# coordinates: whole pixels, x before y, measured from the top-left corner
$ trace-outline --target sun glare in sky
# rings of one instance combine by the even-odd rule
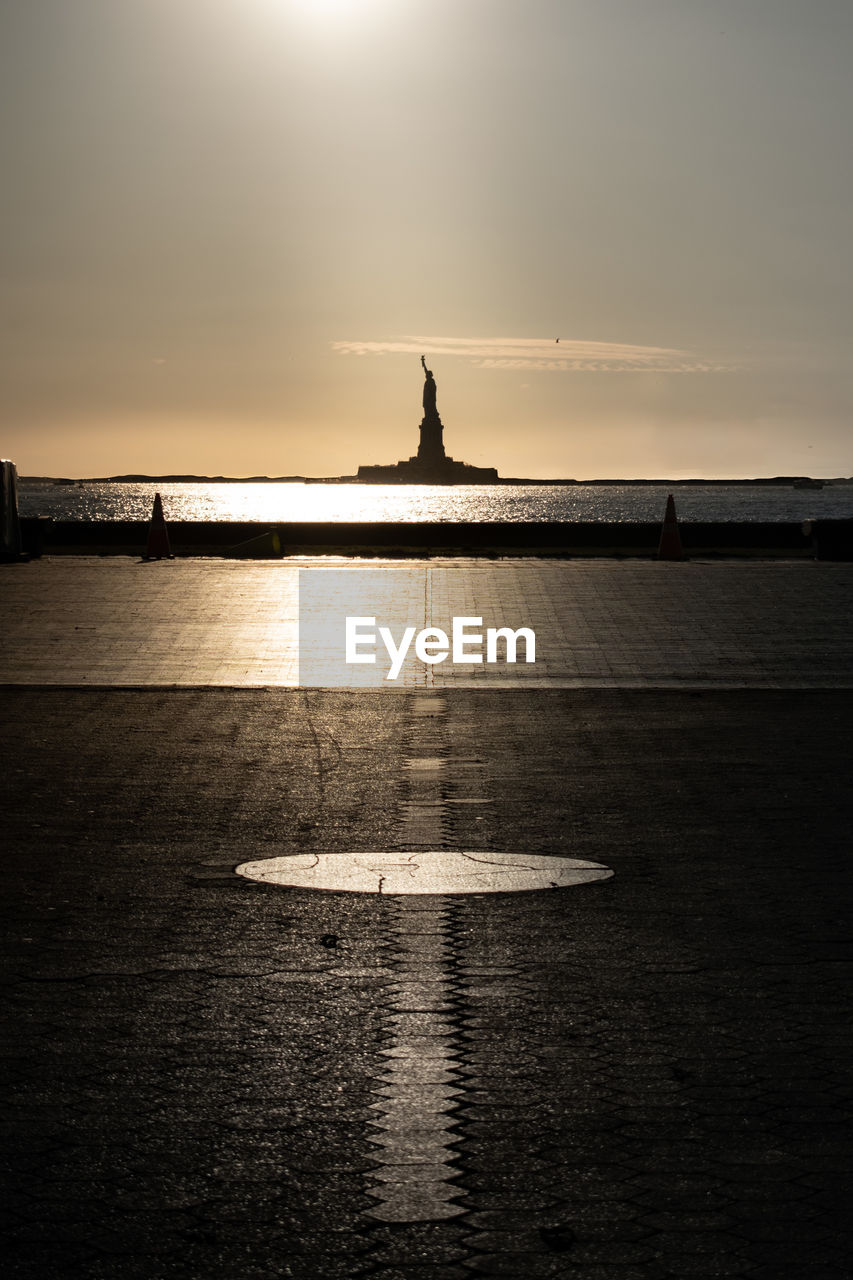
[[[5,192],[0,291],[1,448],[25,474],[352,474],[360,464],[408,456],[421,414],[421,353],[431,360],[449,452],[507,476],[851,475],[853,262],[848,243],[853,171],[845,162],[853,113],[853,5],[836,0],[639,4],[634,0],[91,0],[0,5],[0,148]]]
[[[386,0],[288,0],[289,6],[295,14],[324,20],[346,20],[350,22],[361,17],[372,18],[377,10]]]
[[[358,7],[364,0],[298,0],[309,12],[315,12],[323,14],[329,14],[342,13]]]

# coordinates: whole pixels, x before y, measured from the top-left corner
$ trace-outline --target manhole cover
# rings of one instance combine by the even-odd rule
[[[248,879],[285,886],[364,893],[401,894],[453,894],[522,891],[566,887],[609,878],[614,872],[600,864],[554,856],[444,850],[410,853],[376,852],[298,854],[240,864],[236,873]]]

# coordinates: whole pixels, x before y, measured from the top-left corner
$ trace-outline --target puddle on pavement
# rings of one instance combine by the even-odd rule
[[[437,772],[443,769],[445,762],[441,757],[411,757],[404,761],[404,767],[414,772]]]
[[[607,879],[614,873],[601,864],[554,856],[462,851],[447,849],[413,852],[361,852],[298,854],[240,864],[235,870],[238,875],[259,882],[320,890],[393,895],[492,893],[561,888]]]

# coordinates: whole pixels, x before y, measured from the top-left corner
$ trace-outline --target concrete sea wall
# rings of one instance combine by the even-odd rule
[[[453,522],[342,523],[170,522],[168,527],[173,555],[266,558],[300,554],[334,554],[393,557],[420,556],[656,556],[661,528],[660,523],[548,522]],[[774,556],[848,560],[853,559],[853,519],[805,523],[687,522],[679,524],[685,556]],[[72,554],[142,555],[149,531],[147,521],[56,521],[39,518],[21,519],[23,548],[31,554]]]

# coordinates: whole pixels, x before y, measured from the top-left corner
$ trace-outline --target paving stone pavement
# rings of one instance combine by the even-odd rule
[[[0,1213],[5,1275],[24,1278],[378,1277],[567,1276],[591,1280],[664,1280],[732,1276],[763,1280],[836,1280],[853,1275],[850,1244],[850,758],[853,694],[849,688],[599,688],[320,690],[289,688],[64,688],[8,683],[0,705],[6,761],[0,784],[4,821],[2,966],[3,1190]],[[442,847],[568,856],[607,864],[613,878],[571,889],[410,899],[286,889],[236,877],[237,863],[295,852],[425,848],[440,840]],[[411,1163],[402,1118],[411,1102],[428,1159]],[[453,1208],[454,1217],[418,1216],[425,1203]],[[425,1166],[429,1196],[407,1194]],[[429,1058],[413,1050],[427,1035],[437,1043]],[[837,660],[839,623],[822,658]]]
[[[496,561],[355,562],[309,559],[250,563],[215,560],[140,562],[124,557],[64,557],[4,568],[0,610],[0,683],[86,686],[185,685],[261,686],[329,683],[311,678],[317,664],[313,653],[301,680],[298,655],[299,573],[314,568],[314,581],[330,581],[329,607],[341,578],[388,578],[387,605],[399,604],[402,618],[415,601],[421,626],[458,615],[483,616],[484,625],[532,626],[537,636],[537,661],[508,668],[407,664],[399,684],[462,687],[516,681],[524,687],[836,687],[853,685],[853,565],[818,562]],[[349,668],[347,682],[383,683],[384,667]]]

